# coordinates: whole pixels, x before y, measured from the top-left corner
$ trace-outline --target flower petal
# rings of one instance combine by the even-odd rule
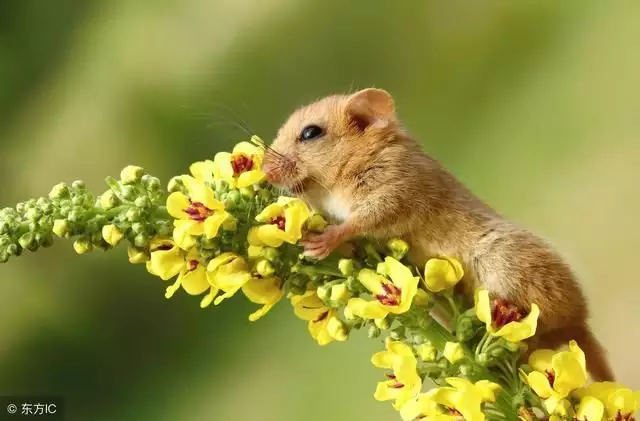
[[[257,227],[254,233],[261,243],[270,247],[276,248],[281,246],[287,236],[284,232],[274,225],[262,225]]]
[[[231,162],[232,157],[230,153],[226,152],[220,152],[215,155],[213,163],[213,173],[215,178],[226,181],[233,187],[234,181],[234,171]]]
[[[240,188],[248,187],[249,186],[260,183],[266,176],[266,174],[259,170],[252,170],[241,173],[237,179],[237,187]]]
[[[500,336],[511,342],[518,342],[531,337],[536,334],[537,323],[537,319],[539,315],[539,309],[536,304],[532,304],[531,312],[521,321],[508,323],[496,332],[494,333],[496,336]]]
[[[603,403],[599,400],[595,398],[590,396],[586,396],[581,400],[577,410],[577,419],[581,421],[598,421],[602,419],[604,415],[604,407]]]
[[[548,379],[546,375],[539,371],[533,371],[527,375],[527,381],[529,385],[534,391],[537,395],[544,399],[546,399],[550,397],[554,394],[554,390],[552,389]]]
[[[347,309],[345,309],[345,313],[347,312],[352,315],[365,319],[381,319],[385,317],[389,314],[389,309],[376,301],[368,301],[361,298],[351,298],[347,304]]]
[[[365,269],[359,270],[358,277],[358,281],[373,295],[382,294],[384,291],[382,284],[388,281],[385,277],[380,275],[376,272],[370,269]]]
[[[475,294],[475,303],[476,315],[479,320],[483,322],[488,326],[490,326],[492,322],[492,312],[490,299],[488,290],[482,289],[478,289]]]
[[[196,162],[190,166],[190,171],[192,175],[197,181],[202,182],[213,182],[214,180],[213,173],[214,175],[214,165],[213,161],[209,160],[204,161]]]
[[[225,211],[216,211],[204,221],[204,233],[206,237],[210,239],[216,237],[220,228],[225,221],[229,218],[231,218],[231,215]]]
[[[552,364],[553,358],[556,353],[555,351],[547,349],[541,349],[535,351],[530,355],[529,360],[529,364],[533,369],[537,371],[542,372],[548,371],[554,369]]]
[[[199,295],[205,292],[210,286],[207,280],[206,275],[206,271],[204,266],[198,263],[197,269],[193,270],[183,270],[181,274],[181,284],[183,288],[188,294],[193,295]],[[189,263],[187,261],[187,268]]]
[[[200,225],[195,221],[189,220],[175,220],[174,223],[173,239],[176,244],[183,250],[190,250],[196,243],[196,239],[189,233],[194,231],[198,231],[199,227],[196,226]]]
[[[276,203],[275,204],[271,204],[264,208],[255,218],[256,221],[263,223],[268,223],[275,218],[280,216],[284,216],[284,207]]]
[[[180,192],[173,192],[168,196],[166,204],[168,213],[174,218],[179,219],[185,219],[188,215],[184,211],[190,206],[189,198]]]
[[[461,344],[457,342],[447,342],[443,351],[443,355],[449,362],[453,364],[460,360],[464,358],[464,350]]]
[[[462,279],[464,272],[461,264],[456,259],[450,258],[433,258],[428,260],[425,266],[425,281],[427,288],[433,292],[438,292],[453,287]]]

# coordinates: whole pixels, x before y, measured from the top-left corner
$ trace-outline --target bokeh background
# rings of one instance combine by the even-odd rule
[[[327,94],[372,86],[387,88],[395,95],[400,117],[430,153],[442,161],[482,197],[505,214],[554,241],[576,268],[592,305],[593,328],[606,344],[619,380],[640,389],[639,330],[640,194],[640,113],[640,1],[480,1],[286,0],[3,0],[0,11],[0,206],[45,194],[54,183],[82,178],[99,193],[103,178],[134,162],[165,180],[245,137],[234,125],[238,115],[267,140],[295,107]],[[182,420],[397,420],[389,405],[375,402],[371,396],[381,373],[370,365],[369,356],[382,345],[359,336],[347,343],[318,348],[285,302],[257,324],[245,320],[251,307],[240,297],[215,309],[200,310],[198,301],[180,294],[167,302],[162,282],[126,262],[125,249],[76,257],[70,244],[60,244],[0,266],[0,394],[53,394],[65,396],[69,421]]]

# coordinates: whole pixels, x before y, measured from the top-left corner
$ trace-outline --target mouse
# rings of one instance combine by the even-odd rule
[[[494,299],[503,299],[528,312],[534,302],[540,307],[537,333],[529,342],[529,350],[545,348],[556,349],[574,339],[585,352],[588,372],[595,381],[614,381],[614,375],[606,356],[606,352],[589,327],[587,302],[576,275],[569,264],[549,242],[503,216],[478,197],[438,161],[424,152],[421,145],[399,122],[393,96],[383,89],[369,88],[353,93],[327,96],[294,111],[280,128],[264,156],[263,169],[270,183],[306,201],[313,209],[326,215],[330,222],[324,232],[306,237],[302,243],[306,255],[323,260],[341,245],[361,236],[378,242],[398,237],[410,244],[410,261],[421,268],[429,258],[452,257],[463,263],[465,274],[460,284],[463,292],[472,297],[477,287],[486,288]]]

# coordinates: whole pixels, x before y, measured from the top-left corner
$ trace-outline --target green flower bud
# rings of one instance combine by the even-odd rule
[[[40,204],[39,208],[41,212],[45,215],[50,215],[54,212],[54,208],[52,204],[50,203],[45,203],[41,205]]]
[[[312,232],[319,233],[323,232],[328,224],[326,220],[322,216],[318,214],[313,214],[307,222],[307,230]]]
[[[346,284],[349,290],[354,291],[358,289],[361,285],[359,281],[353,276],[349,276],[346,281]]]
[[[275,248],[268,247],[264,247],[262,254],[264,258],[272,262],[276,261],[278,258],[278,254],[279,256],[278,250]]]
[[[19,238],[18,242],[22,248],[26,249],[30,249],[30,248],[34,242],[35,238],[34,237],[34,233],[30,232],[28,232],[24,234]]]
[[[392,256],[397,260],[401,260],[407,253],[409,249],[409,245],[405,241],[398,239],[392,239],[387,242],[387,246],[390,251]]]
[[[116,246],[122,239],[124,235],[115,225],[111,224],[103,226],[102,231],[102,237],[108,244],[112,246]]]
[[[185,187],[183,182],[181,176],[176,176],[172,178],[171,178],[168,184],[167,189],[169,193],[177,192],[182,191],[184,187]]]
[[[99,199],[99,203],[101,208],[107,210],[111,209],[117,206],[120,201],[116,194],[112,190],[108,190],[102,194]]]
[[[9,254],[4,251],[0,251],[0,263],[6,263],[9,259]]]
[[[394,330],[389,333],[389,335],[393,340],[397,340],[401,339],[402,336],[401,336],[400,332]]]
[[[354,272],[354,263],[352,259],[340,259],[338,266],[341,273],[348,276],[353,274]]]
[[[35,221],[39,220],[42,215],[42,214],[38,208],[30,208],[26,211],[25,215],[26,219],[33,221]]]
[[[485,353],[481,353],[476,357],[476,361],[482,366],[486,366],[488,364],[489,360],[489,356]]]
[[[71,195],[70,194],[69,188],[66,183],[60,183],[55,186],[52,189],[49,194],[49,198],[54,199],[60,199],[67,198]]]
[[[381,330],[377,327],[374,325],[373,325],[369,327],[367,334],[370,339],[376,338],[380,336],[381,332]]]
[[[269,261],[265,259],[262,259],[256,263],[256,270],[262,277],[266,277],[271,275],[275,273],[275,269]]]
[[[331,291],[330,287],[324,285],[317,288],[317,295],[320,299],[324,301],[328,301],[330,299]]]
[[[139,248],[145,248],[148,246],[149,242],[149,238],[146,234],[142,233],[135,236],[134,241],[134,245]]]
[[[145,196],[141,196],[137,198],[136,198],[135,202],[134,202],[137,207],[141,208],[145,208],[149,206],[151,204],[150,203],[149,199]]]
[[[150,258],[149,254],[146,250],[137,248],[129,244],[128,251],[128,258],[130,263],[134,264],[138,264],[147,262]]]
[[[140,167],[131,165],[126,167],[121,171],[120,176],[120,180],[124,185],[133,184],[140,182],[144,173],[144,169]]]
[[[93,248],[93,246],[88,240],[84,239],[79,239],[74,242],[73,246],[76,253],[81,255],[90,252]]]
[[[81,196],[76,196],[71,199],[72,206],[73,205],[79,207],[83,206],[85,202],[84,198]]]
[[[506,351],[502,346],[498,346],[496,347],[490,351],[490,355],[493,357],[499,358],[505,355]]]
[[[122,198],[130,201],[135,199],[137,195],[137,190],[133,187],[129,185],[126,185],[122,187],[121,192]]]
[[[389,271],[386,263],[384,262],[379,262],[376,267],[376,272],[382,275],[389,275]]]
[[[298,285],[292,284],[290,284],[290,292],[295,295],[302,295],[304,294],[306,290],[305,288]]]
[[[67,218],[69,222],[77,222],[81,221],[81,214],[78,210],[74,209],[72,209],[69,213]]]
[[[79,191],[83,191],[86,189],[86,185],[84,181],[80,180],[73,181],[71,186],[73,190]]]
[[[136,234],[144,233],[146,232],[146,228],[145,225],[139,222],[136,222],[131,225],[131,230]]]
[[[520,344],[507,341],[506,341],[504,345],[506,349],[510,352],[516,352],[521,350],[522,348]]]
[[[241,195],[244,197],[252,199],[255,195],[255,190],[251,187],[244,187],[239,190]]]
[[[173,231],[173,227],[169,221],[162,221],[156,224],[157,235],[162,237],[169,236]]]
[[[0,247],[5,247],[12,243],[11,238],[5,235],[4,235],[0,237]]]
[[[222,227],[224,231],[235,231],[237,228],[237,219],[232,216],[228,216],[225,220],[222,225]]]
[[[6,248],[6,252],[11,256],[16,256],[19,254],[20,250],[16,244],[9,244]]]
[[[25,212],[26,208],[26,207],[25,203],[21,202],[16,204],[16,210],[19,214],[23,214]]]
[[[0,221],[0,235],[9,233],[11,226],[8,222],[4,221]]]
[[[54,242],[53,236],[51,233],[41,234],[43,233],[40,233],[36,234],[36,239],[37,241],[41,246],[46,248],[52,246]]]
[[[144,184],[147,190],[152,192],[160,190],[161,186],[161,184],[160,180],[156,177],[150,176],[146,174],[142,177],[142,181]]]
[[[474,371],[472,366],[468,364],[463,364],[459,366],[459,370],[462,375],[466,377],[467,377],[473,374]]]
[[[229,191],[227,195],[227,199],[237,205],[241,198],[240,192],[239,191],[234,189],[234,190]]]
[[[136,222],[140,220],[141,216],[141,214],[139,210],[134,208],[131,208],[127,210],[126,215],[126,219],[131,222]]]

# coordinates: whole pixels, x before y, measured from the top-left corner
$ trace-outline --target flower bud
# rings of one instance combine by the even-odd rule
[[[30,250],[35,242],[34,233],[30,232],[28,232],[24,234],[18,239],[18,242],[22,248]]]
[[[265,259],[262,259],[256,263],[256,270],[262,277],[266,277],[271,275],[275,273],[275,269],[269,261]]]
[[[86,185],[84,181],[80,180],[75,180],[72,184],[71,186],[73,190],[80,191],[82,191],[86,189]]]
[[[376,338],[380,336],[381,332],[381,330],[376,326],[373,325],[369,327],[367,334],[370,339]]]
[[[327,326],[327,330],[334,339],[338,341],[346,341],[348,338],[348,333],[345,325],[337,317],[333,317],[329,319]]]
[[[263,247],[259,246],[255,246],[249,245],[247,249],[247,254],[250,260],[251,259],[259,259],[257,258],[263,257]]]
[[[394,340],[400,340],[401,338],[401,337],[400,333],[394,330],[389,333],[389,337]]]
[[[93,247],[91,243],[85,239],[79,239],[75,241],[73,245],[74,249],[77,253],[81,255],[87,253],[91,251]]]
[[[55,199],[59,199],[68,198],[70,194],[69,188],[66,183],[59,183],[53,187],[49,194],[49,196],[52,200]]]
[[[4,247],[7,246],[12,243],[11,239],[9,236],[3,235],[0,238],[0,247]]]
[[[388,321],[387,318],[377,318],[379,319],[374,319],[374,323],[379,329],[384,330],[389,329],[390,326]]]
[[[276,248],[268,247],[264,247],[263,251],[262,253],[263,257],[272,262],[276,261],[278,259],[278,255],[279,255],[278,251]]]
[[[112,246],[116,246],[122,239],[124,235],[115,225],[111,224],[103,226],[102,231],[102,237],[108,244]]]
[[[73,205],[79,207],[83,205],[84,205],[84,198],[80,196],[76,196],[71,199],[72,206]]]
[[[409,245],[404,241],[400,239],[392,239],[387,242],[387,246],[390,251],[392,256],[397,260],[401,260],[407,253],[409,249]]]
[[[9,244],[6,248],[6,253],[11,256],[16,256],[20,254],[20,250],[16,244]]]
[[[136,198],[134,203],[136,207],[143,208],[145,208],[149,206],[150,204],[149,198],[145,196],[141,196],[137,198]]]
[[[340,305],[345,305],[351,296],[351,295],[345,283],[340,283],[331,287],[330,294],[330,300]]]
[[[492,357],[499,358],[505,355],[506,351],[504,347],[500,346],[498,346],[496,347],[490,351],[490,356]]]
[[[239,201],[241,197],[240,193],[238,190],[232,189],[234,190],[229,191],[227,195],[227,199],[235,204],[237,204]]]
[[[457,362],[464,358],[464,350],[461,344],[457,342],[447,342],[444,349],[443,354],[446,359],[452,364]]]
[[[137,190],[132,186],[128,185],[126,185],[122,187],[121,192],[122,197],[126,200],[135,200],[137,194]]]
[[[120,176],[120,180],[124,185],[133,184],[140,182],[142,177],[144,174],[144,169],[140,167],[131,165],[126,167],[121,171]]]
[[[461,366],[460,364],[459,370],[462,375],[466,377],[469,377],[472,373],[473,375],[473,366],[468,364],[462,364]]]
[[[388,275],[389,273],[389,271],[386,262],[379,262],[376,267],[376,272],[382,275]]]
[[[313,214],[307,222],[307,230],[312,232],[319,233],[323,232],[328,224],[326,220],[322,216],[318,214]]]
[[[184,189],[184,184],[182,180],[181,176],[176,176],[172,178],[171,178],[167,186],[167,189],[169,193],[177,192],[182,191],[183,187]]]
[[[235,231],[237,228],[237,220],[233,216],[229,215],[224,221],[222,225],[222,229],[225,231]]]
[[[331,288],[327,286],[324,285],[317,288],[317,295],[320,299],[324,301],[328,301],[330,299],[331,293]]]
[[[428,293],[424,290],[420,288],[418,288],[413,302],[416,306],[420,307],[424,307],[428,305],[430,300],[430,297]]]
[[[520,343],[514,343],[509,341],[505,341],[505,348],[510,352],[516,352],[522,350],[522,347]]]
[[[220,194],[228,192],[227,191],[229,186],[227,182],[223,180],[216,180],[214,185],[214,189],[216,193]]]
[[[52,246],[54,241],[53,236],[51,233],[41,234],[43,233],[37,233],[36,236],[36,240],[41,246],[46,248]]]
[[[147,247],[149,243],[149,239],[147,235],[143,233],[136,235],[134,239],[134,245],[139,248],[145,248]]]
[[[0,221],[0,235],[5,234],[6,234],[10,231],[10,227],[11,227],[9,223],[5,221]]]
[[[141,219],[141,214],[139,210],[135,208],[129,208],[126,213],[126,217],[128,221],[133,222],[139,221],[140,217]]]
[[[45,215],[50,215],[53,213],[54,209],[53,205],[50,203],[45,203],[38,206],[41,212]]]
[[[145,174],[142,178],[142,182],[143,182],[147,190],[152,191],[156,191],[160,190],[161,186],[161,184],[160,180],[156,177]]]
[[[70,230],[69,223],[64,219],[58,219],[54,221],[54,226],[53,224],[52,232],[61,238],[67,236]]]
[[[348,276],[353,274],[354,272],[354,263],[352,259],[340,259],[338,266],[341,273],[344,275]]]
[[[240,193],[242,196],[250,199],[254,197],[255,195],[255,190],[251,187],[244,187],[239,189]]]
[[[128,259],[130,263],[134,264],[138,264],[147,262],[150,258],[149,254],[145,250],[137,248],[129,244],[128,251]]]
[[[476,358],[476,362],[482,366],[486,366],[488,364],[489,360],[488,355],[485,353],[480,353]]]
[[[35,221],[39,220],[42,215],[42,214],[38,208],[30,208],[26,211],[25,216],[25,218],[31,221]]]
[[[0,251],[0,263],[6,263],[9,259],[9,254],[4,251]]]
[[[437,348],[430,344],[421,344],[416,349],[418,355],[423,361],[428,362],[435,361],[437,357]]]
[[[136,222],[131,225],[131,229],[134,234],[138,234],[146,232],[146,228],[144,224],[139,222]]]
[[[346,284],[349,290],[353,291],[360,287],[361,285],[359,281],[357,280],[355,276],[349,276],[346,280]]]

